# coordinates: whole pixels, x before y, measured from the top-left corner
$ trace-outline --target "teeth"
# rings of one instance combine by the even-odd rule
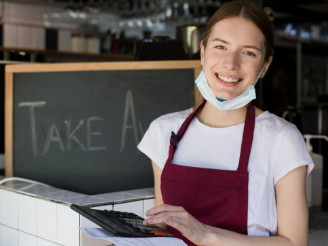
[[[230,78],[218,75],[218,79],[219,78],[224,81],[228,83],[234,83],[238,82],[238,79]]]

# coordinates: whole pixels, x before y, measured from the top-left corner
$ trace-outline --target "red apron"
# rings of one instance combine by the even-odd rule
[[[176,135],[172,132],[169,149],[169,155],[162,173],[161,180],[161,190],[164,203],[183,207],[192,215],[197,219],[205,224],[233,231],[247,235],[248,190],[248,162],[252,145],[255,122],[255,111],[254,107],[251,103],[248,105],[244,129],[238,168],[236,171],[201,168],[192,167],[177,165],[172,163],[173,158],[178,141],[182,138],[190,123],[200,109],[205,105],[206,101],[195,110],[184,122]],[[175,236],[182,239],[189,245],[196,245],[181,235],[181,233],[173,228],[169,227],[168,230],[172,232]]]

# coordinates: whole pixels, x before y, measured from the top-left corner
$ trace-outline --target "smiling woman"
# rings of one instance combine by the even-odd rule
[[[203,69],[208,76],[207,80],[216,97],[228,100],[234,98],[239,95],[252,85],[255,85],[259,77],[263,78],[271,63],[272,59],[272,35],[265,35],[260,29],[265,27],[257,25],[258,18],[253,18],[257,22],[253,22],[251,12],[249,15],[244,6],[239,15],[223,18],[222,12],[218,11],[211,20],[216,20],[218,22],[210,21],[205,32],[203,41],[201,44],[201,57]],[[228,9],[224,12],[231,14],[232,10]],[[271,23],[267,21],[268,26],[271,27]]]
[[[164,115],[154,120],[137,147],[151,159],[154,173],[156,202],[157,206],[146,212],[149,217],[144,223],[163,225],[176,236],[182,239],[189,245],[215,245],[219,246],[238,245],[264,246],[268,245],[307,246],[308,213],[305,192],[305,175],[313,169],[313,162],[306,148],[303,137],[296,126],[270,113],[253,106],[251,102],[255,97],[254,87],[258,79],[266,74],[272,61],[272,52],[273,40],[272,25],[264,11],[253,2],[236,0],[226,3],[218,10],[208,22],[203,40],[200,45],[202,70],[196,82],[203,99],[196,108]]]

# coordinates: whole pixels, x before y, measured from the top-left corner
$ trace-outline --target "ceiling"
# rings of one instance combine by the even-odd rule
[[[254,0],[257,2],[267,3],[272,6],[275,14],[275,20],[279,22],[291,21],[294,22],[317,22],[328,21],[328,0],[299,0],[295,1],[281,0],[270,0],[272,1],[264,0]],[[113,3],[116,2],[129,3],[132,5],[133,0],[115,0],[117,1],[109,0],[53,0],[51,1],[63,2],[90,3],[109,2]],[[192,2],[190,3],[198,2],[202,3],[207,2],[213,2],[215,1],[197,0],[170,0],[168,1],[181,3],[186,2]],[[221,0],[221,2],[225,2],[228,0]],[[139,0],[140,3],[143,0]]]
[[[275,23],[286,23],[290,22],[295,23],[309,23],[320,24],[324,23],[328,27],[328,0],[299,0],[295,1],[283,0],[252,0],[259,3],[260,3],[264,6],[269,6],[273,9],[274,13],[274,17]],[[93,4],[98,5],[100,4],[116,8],[118,7],[123,8],[128,8],[134,6],[136,2],[140,4],[147,3],[151,2],[156,4],[157,3],[164,0],[14,0],[14,1],[37,2],[47,2],[52,4],[56,3],[61,4],[82,5]],[[165,1],[173,3],[186,3],[195,4],[218,3],[222,3],[230,0],[165,0]]]

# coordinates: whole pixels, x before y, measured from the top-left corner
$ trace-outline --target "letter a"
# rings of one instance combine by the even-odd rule
[[[58,143],[59,147],[62,152],[64,152],[64,145],[58,129],[56,125],[55,124],[51,125],[51,126],[47,135],[46,141],[42,155],[44,156],[49,150],[50,144],[51,142],[55,142]]]
[[[125,146],[126,133],[128,129],[132,128],[136,145],[138,144],[138,136],[135,112],[134,107],[133,96],[131,90],[128,90],[128,91],[126,95],[125,107],[123,119],[122,131],[122,135],[120,149],[121,153],[124,150]],[[128,123],[129,116],[131,116],[131,121],[132,121],[130,125]]]

